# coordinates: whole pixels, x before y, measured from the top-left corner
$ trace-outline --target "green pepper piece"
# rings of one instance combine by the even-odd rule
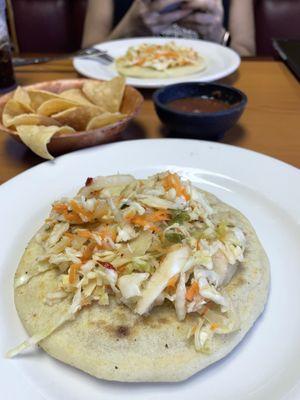
[[[188,213],[186,211],[176,210],[172,212],[172,217],[170,221],[170,224],[178,223],[179,224],[183,224],[184,222],[188,222],[190,221],[190,217]]]
[[[178,243],[182,241],[185,237],[183,234],[179,233],[171,232],[167,232],[165,235],[165,237],[169,242],[174,243]]]

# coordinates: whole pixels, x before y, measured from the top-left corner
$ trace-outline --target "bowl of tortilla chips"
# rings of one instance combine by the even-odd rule
[[[24,87],[19,87],[13,92],[0,97],[0,132],[5,132],[15,139],[22,142],[38,155],[47,159],[52,159],[54,155],[61,154],[83,148],[105,143],[117,139],[133,117],[138,113],[143,101],[142,95],[135,88],[125,85],[125,78],[117,77],[109,81],[99,81],[87,79],[80,79],[58,80],[40,83]]]

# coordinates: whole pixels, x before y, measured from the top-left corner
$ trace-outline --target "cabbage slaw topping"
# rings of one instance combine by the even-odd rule
[[[195,65],[199,60],[199,54],[191,48],[187,47],[179,46],[173,41],[162,45],[152,44],[146,44],[146,43],[136,46],[129,47],[125,55],[118,59],[127,67],[131,67],[136,66],[150,68],[160,71],[166,70],[170,68],[181,67],[191,65]]]
[[[39,333],[8,353],[10,357],[48,336],[59,326],[73,317],[84,306],[97,303],[100,307],[109,305],[112,297],[141,316],[151,312],[152,308],[167,302],[173,305],[179,321],[184,321],[188,313],[197,315],[198,322],[188,334],[188,338],[193,337],[196,351],[213,352],[213,335],[230,333],[239,328],[239,319],[230,300],[223,289],[230,281],[244,258],[246,239],[242,229],[224,221],[216,224],[213,218],[214,211],[205,196],[187,181],[182,181],[176,173],[164,172],[140,181],[129,175],[118,175],[106,177],[88,178],[85,185],[73,199],[64,198],[54,203],[50,215],[36,236],[36,240],[43,248],[43,254],[36,259],[37,267],[32,274],[20,275],[15,282],[16,288],[26,284],[37,275],[51,269],[56,269],[59,273],[56,291],[47,294],[44,301],[49,307],[69,297],[71,302],[69,312],[52,328]]]

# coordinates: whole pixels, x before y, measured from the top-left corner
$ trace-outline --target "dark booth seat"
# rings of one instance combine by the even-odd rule
[[[82,37],[87,4],[87,0],[11,0],[14,16],[17,38],[20,52],[41,53],[46,52],[59,53],[75,51],[80,48]]]
[[[274,55],[274,51],[272,47],[272,38],[277,38],[290,39],[288,38],[300,39],[300,0],[255,0],[255,14],[256,36],[257,55],[264,56],[270,56]]]

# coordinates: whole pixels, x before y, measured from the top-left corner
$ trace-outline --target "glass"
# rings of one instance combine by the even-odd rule
[[[12,62],[9,38],[6,20],[5,5],[5,0],[0,0],[0,93],[6,92],[12,89],[16,86]]]

